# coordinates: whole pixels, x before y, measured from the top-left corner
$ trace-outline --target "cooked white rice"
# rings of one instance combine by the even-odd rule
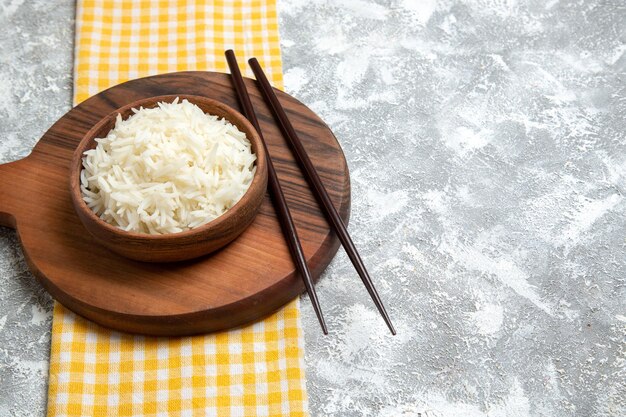
[[[201,226],[221,215],[239,201],[249,187],[255,173],[256,156],[246,135],[226,120],[205,113],[197,106],[185,100],[181,102],[177,99],[172,103],[159,103],[157,108],[133,110],[134,114],[124,121],[119,114],[115,126],[105,138],[97,138],[97,147],[84,153],[81,186],[84,201],[103,220],[124,230],[155,235],[181,232]]]

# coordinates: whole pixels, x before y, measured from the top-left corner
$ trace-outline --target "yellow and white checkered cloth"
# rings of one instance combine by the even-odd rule
[[[48,416],[308,416],[304,375],[303,342],[298,300],[295,300],[274,315],[247,327],[217,334],[180,338],[156,338],[128,335],[106,329],[79,317],[56,303],[53,318],[48,408]],[[257,56],[275,86],[283,87],[275,0],[166,1],[162,0],[110,1],[79,0],[77,5],[74,91],[76,104],[104,89],[129,79],[167,72],[186,70],[227,70],[223,51],[232,47],[239,55],[241,64],[245,57]]]

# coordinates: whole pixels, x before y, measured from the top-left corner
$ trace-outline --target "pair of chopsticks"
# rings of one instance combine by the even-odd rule
[[[256,58],[251,58],[248,62],[257,80],[258,85],[266,102],[271,109],[298,162],[301,169],[330,225],[337,234],[342,244],[376,306],[393,335],[397,334],[370,277],[347,230],[318,174],[295,131]],[[276,210],[291,253],[297,268],[301,275],[324,334],[328,334],[327,328],[316,293],[311,273],[308,267],[291,214],[288,207],[259,124],[233,51],[228,49],[225,53],[234,86],[245,117],[249,120],[256,129],[264,145],[267,156],[270,194]]]

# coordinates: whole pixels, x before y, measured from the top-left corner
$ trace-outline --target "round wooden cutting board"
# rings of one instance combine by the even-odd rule
[[[72,153],[82,137],[98,120],[127,103],[147,97],[171,94],[195,94],[218,100],[240,110],[228,75],[208,72],[183,72],[156,76],[130,81],[107,90],[85,101],[70,111],[49,129],[27,158],[0,166],[0,224],[17,230],[30,269],[52,296],[71,310],[100,324],[123,331],[154,335],[186,335],[230,328],[258,319],[274,311],[305,290],[293,263],[268,195],[254,223],[236,240],[218,252],[195,260],[176,263],[150,264],[125,259],[97,244],[82,226],[71,204],[68,182],[68,170]],[[337,251],[339,243],[320,210],[271,114],[253,80],[245,79],[248,89],[299,233],[310,267],[316,280]],[[343,219],[347,222],[350,210],[350,185],[348,169],[341,147],[327,125],[303,104],[287,94],[276,91]]]

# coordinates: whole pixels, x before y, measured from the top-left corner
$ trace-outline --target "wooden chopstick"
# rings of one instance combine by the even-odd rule
[[[266,143],[251,102],[233,50],[227,50],[225,54],[231,73],[231,78],[245,117],[250,121],[257,131],[263,143],[267,157],[269,191],[291,254],[295,264],[301,275],[324,334],[328,334],[328,332],[315,289],[312,276],[307,264],[294,222],[289,209]]]
[[[382,302],[350,236],[344,223],[333,204],[316,170],[306,152],[295,130],[289,120],[256,58],[252,58],[248,62],[256,78],[261,91],[267,103],[272,110],[284,135],[287,139],[306,178],[312,188],[313,192],[329,222],[337,234],[342,244],[376,306],[394,336],[396,332]]]

